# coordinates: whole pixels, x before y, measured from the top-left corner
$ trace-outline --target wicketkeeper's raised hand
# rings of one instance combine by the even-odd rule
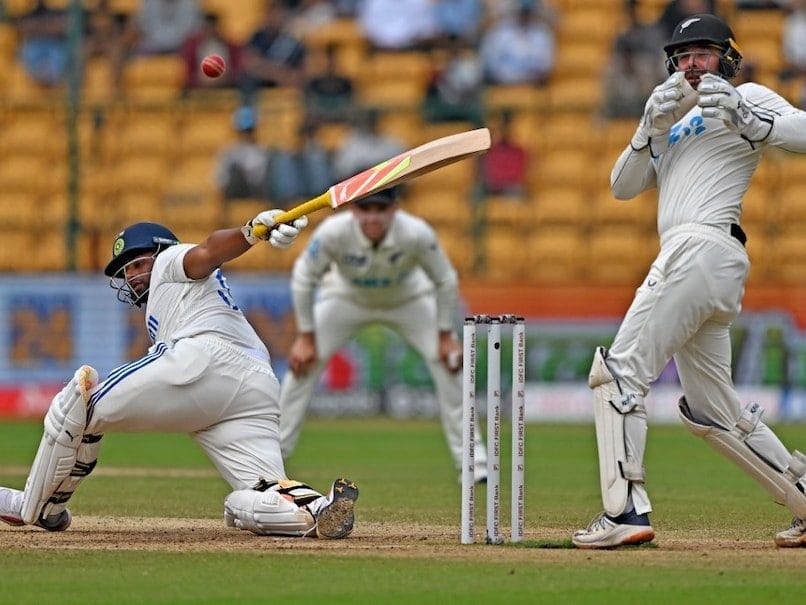
[[[709,73],[702,76],[698,89],[699,95],[699,105],[702,109],[702,117],[721,119],[727,127],[752,142],[760,142],[769,136],[773,126],[774,118],[771,114],[755,111],[751,108],[738,90],[728,81],[717,75]]]
[[[303,216],[294,220],[289,224],[284,223],[275,225],[275,218],[285,212],[283,210],[275,209],[262,212],[241,228],[245,238],[252,246],[262,239],[268,241],[272,246],[282,249],[287,248],[292,244],[299,234],[308,224],[307,216]],[[257,225],[262,225],[268,228],[265,237],[257,237],[254,233],[254,227]]]
[[[687,81],[683,72],[675,72],[665,81],[654,89],[646,103],[643,115],[631,142],[633,148],[637,150],[644,149],[652,144],[652,153],[665,150],[667,136],[672,126],[697,104],[697,94]]]

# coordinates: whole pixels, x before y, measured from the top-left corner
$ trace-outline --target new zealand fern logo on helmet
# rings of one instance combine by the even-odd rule
[[[125,246],[125,242],[123,238],[119,236],[115,241],[113,245],[113,256],[117,256],[121,253]]]

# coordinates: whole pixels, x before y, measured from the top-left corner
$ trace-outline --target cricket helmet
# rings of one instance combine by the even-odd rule
[[[165,248],[180,243],[177,237],[167,228],[160,224],[147,222],[140,222],[127,227],[116,236],[112,248],[112,258],[104,270],[104,274],[110,277],[115,276],[123,267],[127,263],[141,254],[150,251],[160,252]]]
[[[719,63],[719,73],[726,78],[731,78],[735,76],[741,67],[742,55],[735,41],[733,32],[726,22],[712,14],[698,14],[686,18],[675,27],[671,40],[664,48],[667,56],[666,66],[670,75],[677,71],[679,54],[676,52],[681,48],[693,45],[699,45],[715,47],[722,51]]]

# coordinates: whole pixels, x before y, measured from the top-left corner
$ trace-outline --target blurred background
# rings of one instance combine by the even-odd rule
[[[741,77],[769,86],[800,108],[806,103],[806,1],[793,0],[3,0],[0,9],[0,415],[40,416],[61,384],[81,362],[95,365],[102,373],[143,353],[148,345],[141,313],[117,302],[101,274],[116,234],[127,224],[145,219],[166,224],[185,242],[199,241],[215,228],[240,224],[266,208],[291,206],[327,189],[329,185],[399,152],[441,136],[483,126],[492,130],[493,148],[479,160],[460,162],[414,181],[404,191],[402,207],[432,223],[459,273],[465,313],[518,313],[528,318],[529,418],[571,420],[589,417],[589,396],[585,382],[594,345],[608,343],[658,248],[654,191],[629,202],[616,202],[609,193],[609,170],[634,131],[649,91],[666,76],[662,47],[675,24],[688,14],[715,11],[730,22],[745,57]],[[734,331],[735,379],[744,395],[763,403],[769,419],[806,419],[806,157],[769,150],[745,199],[743,218],[752,265],[743,314]],[[322,414],[435,415],[426,367],[397,337],[379,328],[366,331],[331,362],[312,410]],[[305,241],[284,252],[262,246],[229,264],[228,273],[235,297],[268,345],[280,377],[294,328],[287,276]],[[672,418],[679,387],[671,366],[653,392],[656,419]],[[214,52],[228,62],[225,75],[214,80],[200,73],[200,58]],[[326,211],[310,217],[314,225],[327,216]]]

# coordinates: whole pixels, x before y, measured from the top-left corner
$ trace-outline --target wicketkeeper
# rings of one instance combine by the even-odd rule
[[[604,512],[572,537],[580,548],[603,548],[651,541],[655,535],[647,516],[652,509],[645,485],[644,455],[648,416],[644,403],[649,387],[673,357],[685,392],[679,403],[680,418],[686,427],[757,480],[775,501],[788,507],[795,517],[790,527],[776,535],[775,544],[784,547],[806,546],[806,456],[797,451],[791,453],[764,422],[762,406],[741,401],[732,383],[730,325],[739,314],[749,267],[745,235],[740,225],[742,200],[764,151],[771,146],[806,154],[806,115],[767,87],[751,82],[735,87],[729,82],[740,69],[742,57],[729,25],[712,14],[689,16],[677,25],[666,49],[669,78],[652,92],[633,138],[616,162],[610,178],[614,197],[626,200],[657,186],[660,250],[623,321],[609,350],[597,348],[588,382],[594,393],[595,419]]]
[[[44,422],[44,433],[24,491],[0,487],[0,519],[12,525],[35,525],[50,531],[64,531],[70,526],[72,517],[66,505],[78,485],[94,469],[103,435],[111,431],[126,432],[151,431],[188,433],[201,447],[233,490],[223,502],[226,525],[266,535],[344,538],[353,530],[353,505],[359,493],[352,481],[337,478],[327,496],[286,476],[279,446],[279,387],[267,350],[234,301],[219,265],[238,257],[260,241],[252,232],[256,224],[274,227],[265,237],[273,247],[288,248],[308,222],[306,217],[275,227],[274,218],[281,210],[264,211],[242,228],[216,230],[200,245],[182,244],[167,227],[147,222],[127,226],[113,242],[112,259],[104,270],[120,301],[139,307],[145,305],[146,327],[153,343],[146,356],[113,370],[102,382],[93,368],[83,365],[51,403]]]

